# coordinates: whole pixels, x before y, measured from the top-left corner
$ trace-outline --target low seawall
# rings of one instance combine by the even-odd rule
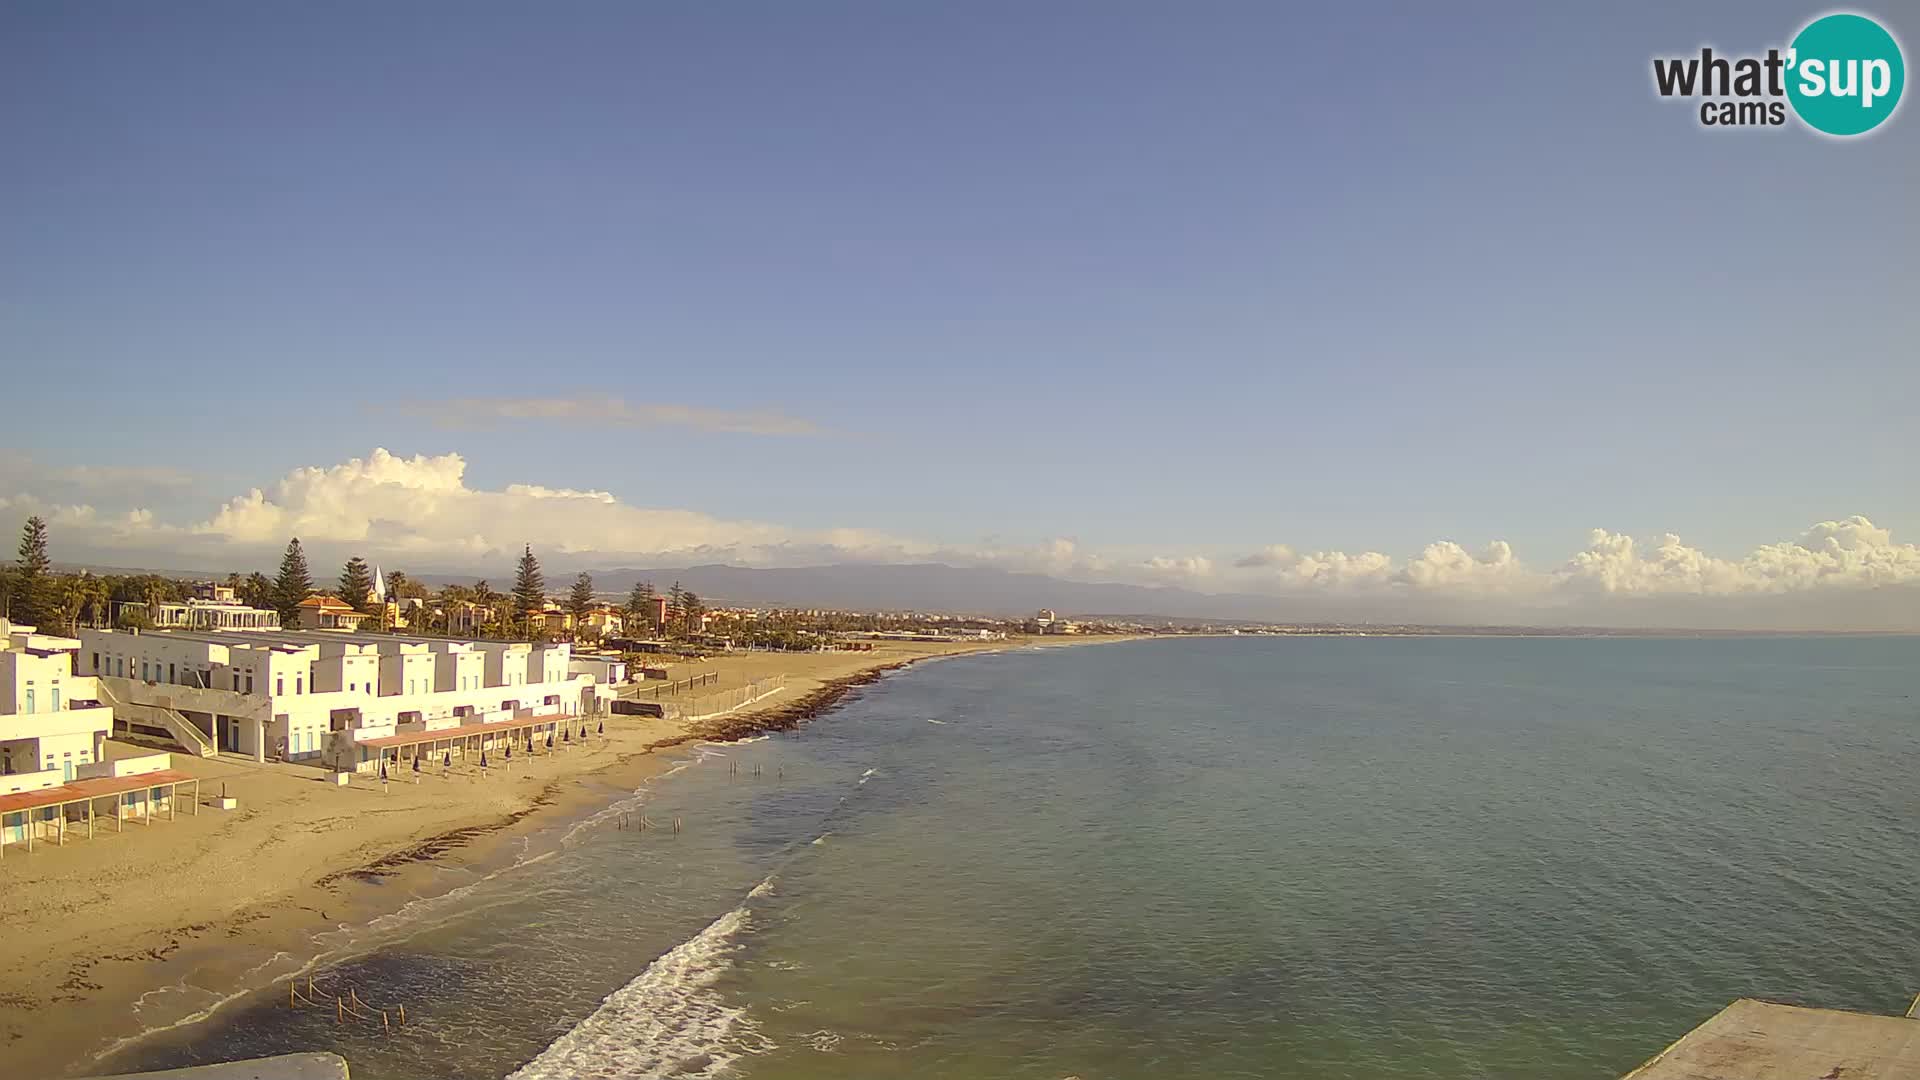
[[[299,1053],[216,1064],[131,1074],[117,1074],[96,1080],[349,1080],[348,1064],[345,1059],[331,1053]]]

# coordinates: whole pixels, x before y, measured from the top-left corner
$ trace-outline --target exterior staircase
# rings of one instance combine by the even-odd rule
[[[175,709],[127,702],[115,695],[104,677],[98,681],[98,694],[101,701],[112,708],[116,721],[163,730],[186,751],[202,758],[214,757],[217,751],[214,743],[181,713]]]

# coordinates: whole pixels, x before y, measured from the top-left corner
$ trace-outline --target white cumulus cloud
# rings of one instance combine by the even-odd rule
[[[1401,559],[1382,551],[1304,550],[1276,543],[1232,559],[1214,551],[1158,552],[1095,550],[1065,535],[1036,542],[943,543],[851,526],[802,530],[774,523],[720,518],[691,509],[632,506],[613,493],[524,481],[487,489],[469,484],[465,459],[457,453],[403,456],[380,449],[338,464],[292,469],[276,483],[248,490],[197,516],[138,506],[111,509],[105,476],[164,482],[165,474],[46,464],[20,454],[0,456],[0,526],[14,527],[30,513],[47,518],[67,559],[206,569],[270,566],[289,537],[299,536],[321,563],[355,552],[422,572],[487,572],[530,544],[563,567],[664,566],[721,561],[753,566],[923,562],[989,567],[1076,580],[1180,586],[1201,592],[1269,596],[1282,610],[1391,619],[1416,612],[1427,620],[1579,621],[1654,614],[1663,624],[1686,625],[1691,612],[1710,614],[1718,625],[1743,625],[1738,610],[1763,612],[1764,625],[1798,624],[1796,612],[1809,612],[1805,625],[1846,626],[1851,612],[1879,627],[1920,627],[1920,548],[1860,515],[1819,522],[1792,538],[1731,555],[1713,555],[1669,533],[1646,540],[1599,528],[1569,557],[1528,561],[1501,539],[1474,548],[1446,538]]]
[[[1587,549],[1576,554],[1559,573],[1559,580],[1567,585],[1617,594],[1642,595],[1690,594],[1712,596],[1785,593],[1821,587],[1868,587],[1920,582],[1920,546],[1894,542],[1891,532],[1858,515],[1839,520],[1816,523],[1797,540],[1765,545],[1738,559],[1719,558],[1686,544],[1675,534],[1666,534],[1651,546],[1638,545],[1630,536],[1594,529]]]

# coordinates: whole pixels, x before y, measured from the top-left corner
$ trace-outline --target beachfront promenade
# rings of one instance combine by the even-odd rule
[[[348,1080],[349,1068],[346,1060],[332,1053],[300,1053],[175,1069],[101,1077],[96,1080]]]
[[[1801,1007],[1740,998],[1628,1075],[1622,1080],[1907,1080],[1920,1076],[1920,1019]]]

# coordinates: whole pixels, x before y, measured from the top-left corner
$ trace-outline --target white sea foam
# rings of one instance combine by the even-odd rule
[[[938,725],[945,725],[947,722],[943,720],[932,718],[925,718],[927,723]]]
[[[172,1020],[163,1019],[106,1045],[92,1056],[98,1062],[155,1035],[200,1023],[261,989],[261,982],[303,977],[373,952],[389,944],[473,915],[488,908],[513,903],[517,897],[508,893],[478,906],[471,901],[476,892],[497,878],[525,870],[560,854],[557,848],[531,854],[534,837],[530,834],[519,838],[519,852],[513,861],[445,893],[414,898],[396,910],[359,925],[343,922],[311,935],[315,953],[304,962],[283,950],[252,968],[225,995],[183,982],[150,990],[133,1004],[136,1017],[148,1009],[171,1014],[173,1002],[199,993],[207,1002]],[[697,745],[691,758],[678,760],[627,797],[571,827],[561,838],[560,847],[565,848],[588,824],[603,824],[621,812],[633,812],[651,793],[651,785],[712,757],[727,756],[719,750]],[[760,890],[771,889],[768,879],[752,895],[765,895]],[[448,868],[472,874],[471,869]]]
[[[858,784],[863,785],[871,778],[877,774],[878,770],[875,768],[869,768],[863,773],[859,779]]]
[[[607,997],[598,1008],[507,1080],[640,1080],[657,1077],[712,1077],[724,1071],[743,1054],[770,1048],[741,1008],[729,1006],[713,986],[732,965],[736,936],[749,926],[749,912],[744,904],[717,919],[698,934],[655,960],[639,976]],[[759,895],[771,885],[771,875],[748,895]]]

